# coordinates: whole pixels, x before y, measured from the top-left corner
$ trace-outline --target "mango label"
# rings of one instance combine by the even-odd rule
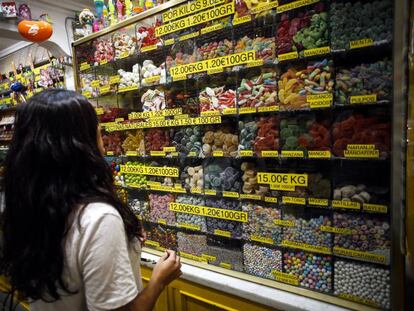
[[[317,151],[313,150],[315,151],[308,151],[308,158],[313,158],[326,159],[331,158],[331,152],[329,151]]]
[[[350,41],[349,45],[350,49],[353,49],[367,47],[372,46],[374,43],[373,39],[369,38],[366,38],[358,40]]]
[[[248,222],[248,213],[246,212],[230,210],[223,209],[203,206],[194,205],[174,202],[170,202],[169,205],[169,210],[176,212],[184,213],[215,218],[235,221],[240,222]]]
[[[308,185],[308,175],[306,174],[298,174],[276,173],[270,173],[258,172],[257,175],[257,180],[259,184],[280,184],[296,186],[307,187]]]
[[[299,285],[299,277],[295,275],[293,275],[279,271],[276,270],[272,270],[272,274],[274,275],[276,281],[277,281],[292,285],[297,286]]]
[[[278,151],[272,150],[268,150],[266,151],[261,151],[261,156],[264,157],[278,157],[279,153],[278,155]]]
[[[335,246],[333,249],[334,254],[343,256],[348,257],[356,258],[364,260],[371,262],[382,264],[387,264],[386,259],[384,255],[381,255],[372,253],[353,250],[337,247]]]

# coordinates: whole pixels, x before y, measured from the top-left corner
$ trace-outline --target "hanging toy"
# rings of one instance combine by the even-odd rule
[[[108,25],[108,10],[106,5],[104,3],[103,10],[103,15],[102,20],[103,26],[105,29]]]
[[[84,29],[85,34],[89,34],[92,33],[92,25],[95,18],[94,14],[88,9],[84,9],[79,15],[79,21],[83,27]]]
[[[130,17],[132,13],[132,4],[130,0],[125,0],[125,5],[126,17]]]
[[[102,0],[94,0],[94,2],[96,10],[97,19],[101,20],[103,15],[103,11],[104,1]]]
[[[36,21],[22,20],[18,25],[18,30],[21,35],[28,40],[34,42],[40,42],[44,41],[48,39],[52,36],[53,32],[53,27],[48,22],[42,21]]]
[[[31,15],[31,11],[28,5],[26,4],[21,4],[18,9],[18,19],[21,20],[30,20],[32,19]]]
[[[116,4],[118,16],[118,20],[120,21],[124,19],[123,14],[123,5],[121,1],[119,0],[117,0]]]
[[[112,1],[113,0],[109,0],[108,3],[109,14],[110,26],[111,26],[115,25],[117,21],[116,20],[115,11],[115,7]]]

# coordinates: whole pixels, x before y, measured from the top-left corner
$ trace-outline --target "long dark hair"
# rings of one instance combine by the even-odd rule
[[[113,206],[120,214],[123,220],[127,236],[131,240],[140,235],[140,224],[132,211],[123,204],[117,196],[113,183],[113,177],[109,166],[100,153],[97,141],[98,120],[94,109],[85,97],[72,91],[60,90],[47,90],[32,97],[27,104],[22,104],[17,108],[14,134],[5,163],[4,189],[5,197],[5,208],[2,218],[3,244],[2,273],[6,274],[13,287],[25,297],[35,300],[53,301],[59,299],[62,292],[73,293],[63,281],[62,274],[64,263],[64,242],[66,234],[74,221],[73,216],[75,210],[93,202],[104,202]]]

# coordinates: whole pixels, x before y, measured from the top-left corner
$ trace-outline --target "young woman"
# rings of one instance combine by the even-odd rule
[[[164,287],[181,275],[179,258],[170,250],[157,262],[148,286],[143,290],[140,273],[140,260],[141,244],[145,239],[142,226],[131,210],[118,199],[115,193],[111,171],[103,157],[103,146],[96,113],[86,98],[72,91],[60,90],[47,90],[31,98],[28,103],[17,107],[14,136],[5,162],[4,190],[5,194],[5,209],[2,217],[3,245],[2,272],[8,277],[14,289],[31,301],[31,311],[121,310],[151,310]]]

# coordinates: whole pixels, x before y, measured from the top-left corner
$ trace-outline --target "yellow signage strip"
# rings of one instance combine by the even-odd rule
[[[205,11],[182,18],[161,26],[156,27],[155,31],[155,35],[158,37],[172,33],[194,26],[205,23],[209,21],[221,18],[235,13],[235,5],[233,0],[232,2],[215,7]]]
[[[280,184],[296,186],[307,187],[308,185],[308,175],[306,174],[297,174],[275,173],[270,173],[258,172],[257,175],[257,180],[259,184]]]
[[[250,51],[242,52],[228,55],[207,60],[192,63],[183,65],[175,66],[170,68],[170,72],[171,76],[176,77],[186,76],[185,75],[198,73],[215,69],[222,68],[244,64],[251,62],[256,60],[256,53],[255,49]]]
[[[248,222],[248,213],[246,212],[236,211],[210,207],[187,204],[181,203],[172,202],[168,204],[171,211],[190,214],[203,216],[222,219],[235,221],[242,222]]]
[[[174,167],[160,167],[148,166],[128,165],[120,165],[120,171],[121,173],[132,174],[145,175],[156,176],[175,177],[179,177],[179,169]]]
[[[149,119],[148,121],[144,122],[140,122],[121,124],[117,124],[111,125],[106,128],[108,132],[118,131],[122,131],[140,129],[148,128],[165,127],[188,126],[207,124],[221,124],[221,116],[201,116],[203,117],[189,118],[184,118],[169,120],[153,120]]]
[[[217,5],[222,4],[226,1],[224,0],[196,0],[169,10],[164,12],[162,15],[162,19],[164,23],[195,13]]]
[[[128,115],[128,119],[131,120],[139,119],[156,117],[161,116],[173,116],[182,114],[182,108],[173,108],[171,109],[166,109],[158,111],[153,111],[137,112],[133,112]]]
[[[337,247],[335,246],[333,249],[334,254],[343,256],[348,257],[356,258],[364,260],[371,262],[382,264],[387,264],[386,259],[387,258],[383,255],[366,252],[353,250]]]

